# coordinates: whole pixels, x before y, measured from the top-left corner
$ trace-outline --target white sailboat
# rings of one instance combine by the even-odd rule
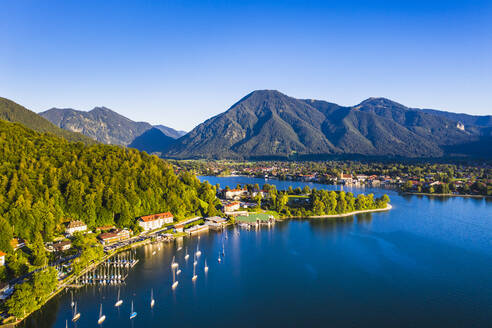
[[[181,269],[179,269],[176,271],[176,275],[179,275],[181,273]]]
[[[132,300],[131,305],[130,319],[131,319],[135,318],[137,316],[137,312],[134,311],[133,302]]]
[[[122,305],[123,301],[123,300],[120,299],[120,289],[118,289],[118,295],[116,303],[113,305],[116,307],[118,307]]]
[[[155,304],[155,301],[153,295],[153,289],[151,289],[151,296],[150,307],[153,308]]]
[[[176,262],[175,261],[175,256],[173,256],[173,259],[171,264],[171,268],[174,269],[178,267],[180,265]]]
[[[219,250],[218,262],[220,263],[222,261],[221,257],[221,253]]]
[[[205,260],[205,264],[204,269],[205,273],[207,273],[209,269],[209,267],[208,267],[206,259]]]
[[[197,261],[195,261],[193,265],[193,272],[192,281],[195,281],[197,278],[196,271],[196,267]]]
[[[173,290],[177,287],[179,282],[175,279],[175,273],[174,269],[172,269],[173,275],[173,279],[172,288]]]
[[[98,322],[98,324],[101,324],[105,321],[106,317],[107,316],[103,315],[102,310],[102,303],[100,306],[100,312]]]
[[[78,312],[77,311],[77,303],[75,302],[73,315],[72,320],[72,322],[76,322],[80,317],[82,315]]]
[[[73,309],[74,306],[73,293],[71,290],[70,294],[71,292],[71,306]]]
[[[187,247],[185,251],[185,255],[184,259],[187,261],[189,259],[189,255],[187,251]]]

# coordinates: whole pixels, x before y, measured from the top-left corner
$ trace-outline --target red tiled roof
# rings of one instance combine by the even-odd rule
[[[118,234],[113,232],[106,232],[108,233],[103,233],[98,236],[98,238],[102,240],[107,239],[118,237]]]
[[[97,227],[96,230],[110,230],[115,228],[115,226],[100,226],[102,227]]]
[[[0,257],[3,256],[7,255],[7,254],[1,251],[0,252]]]
[[[129,235],[129,232],[126,230],[121,230],[117,229],[110,232],[102,233],[97,237],[103,240],[106,239],[108,239],[126,235]]]
[[[148,222],[153,221],[158,219],[167,218],[171,218],[174,216],[169,212],[164,212],[166,213],[161,213],[149,215],[143,216],[139,218],[141,220],[145,222]]]

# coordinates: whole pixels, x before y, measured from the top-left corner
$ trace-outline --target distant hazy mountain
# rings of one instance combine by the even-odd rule
[[[20,123],[29,128],[42,133],[51,133],[60,137],[62,137],[70,141],[80,141],[86,143],[94,143],[95,141],[81,134],[68,131],[59,128],[44,118],[22,106],[8,99],[0,97],[0,119],[11,122]]]
[[[79,132],[99,141],[107,144],[128,145],[145,132],[151,129],[153,126],[145,122],[135,122],[105,107],[97,107],[87,112],[85,111],[80,111],[68,108],[63,109],[59,108],[53,108],[39,114],[54,124],[66,130]],[[164,134],[170,134],[170,138],[180,134],[180,132],[162,125],[162,130]]]
[[[129,147],[138,149],[144,151],[148,153],[159,153],[166,152],[169,148],[175,141],[175,139],[168,136],[163,133],[160,129],[154,127],[144,132],[142,135],[141,135],[134,139],[128,146]]]
[[[177,139],[181,137],[187,133],[186,131],[178,130],[162,125],[154,125],[154,127],[160,130],[166,135],[174,139]]]
[[[355,106],[345,107],[319,100],[303,100],[289,97],[277,91],[261,90],[251,93],[232,106],[229,110],[206,121],[178,140],[168,152],[167,156],[178,158],[241,158],[304,155],[328,155],[349,154],[371,156],[436,157],[447,155],[465,155],[476,154],[476,150],[482,149],[481,154],[492,153],[490,141],[492,124],[485,118],[466,115],[459,120],[445,112],[415,109],[409,108],[385,98],[370,98]],[[473,142],[475,151],[468,152],[467,147],[462,146]],[[486,125],[477,125],[478,121]]]

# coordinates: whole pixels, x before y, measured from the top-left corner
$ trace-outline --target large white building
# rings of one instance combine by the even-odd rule
[[[65,232],[70,235],[74,234],[76,232],[82,232],[87,230],[87,226],[84,222],[77,220],[75,221],[71,221],[67,226]]]
[[[173,222],[173,215],[169,212],[164,212],[166,213],[161,213],[144,216],[140,217],[138,220],[138,224],[142,227],[144,231],[152,230],[160,228],[165,224],[168,224]]]

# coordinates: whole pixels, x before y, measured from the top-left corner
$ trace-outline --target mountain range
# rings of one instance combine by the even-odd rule
[[[223,113],[206,120],[187,134],[162,125],[153,126],[145,122],[135,122],[105,107],[97,107],[88,112],[55,108],[37,114],[5,98],[0,98],[0,119],[20,123],[39,132],[48,132],[72,141],[88,143],[98,142],[126,146],[153,153],[157,153],[166,158],[186,159],[190,158],[229,159],[265,159],[269,158],[318,159],[333,156],[396,157],[413,158],[464,157],[492,157],[492,115],[481,116],[453,113],[439,110],[410,108],[385,98],[369,98],[354,106],[344,106],[320,100],[293,98],[274,90],[257,90],[244,97]]]
[[[174,158],[235,158],[300,157],[304,156],[319,157],[330,155],[348,155],[406,157],[478,156],[492,156],[492,116],[477,116],[425,109],[409,108],[386,98],[370,98],[357,105],[347,107],[324,101],[293,98],[274,90],[258,90],[249,94],[236,103],[225,112],[207,120],[176,141],[165,155]]]
[[[103,143],[127,146],[133,142],[147,131],[155,128],[161,131],[161,134],[156,133],[152,133],[156,144],[170,143],[168,138],[176,139],[185,134],[185,131],[178,131],[163,125],[153,126],[146,122],[135,122],[105,107],[96,107],[89,111],[81,111],[68,108],[53,108],[38,114],[45,118],[60,128],[74,132],[79,132],[96,140]],[[168,137],[161,140],[161,136]],[[145,139],[148,140],[148,134]]]

